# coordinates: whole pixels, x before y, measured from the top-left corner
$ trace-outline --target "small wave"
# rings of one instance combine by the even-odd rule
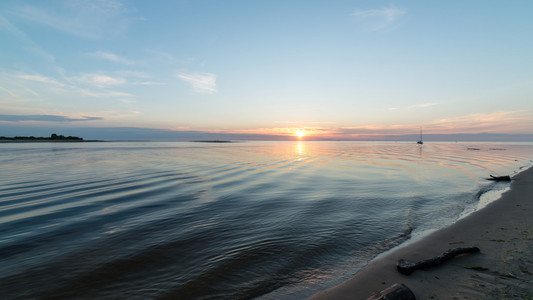
[[[17,145],[2,149],[3,171],[0,175],[0,257],[2,264],[0,287],[4,298],[75,297],[102,298],[115,296],[157,298],[187,297],[204,299],[219,298],[246,299],[260,296],[277,300],[296,291],[306,294],[325,283],[349,276],[375,256],[403,244],[419,232],[454,219],[465,207],[477,205],[493,190],[504,190],[504,186],[479,180],[488,173],[504,174],[530,163],[530,147],[521,145],[505,145],[506,151],[485,150],[501,146],[473,145],[480,151],[467,151],[464,145],[437,143],[418,147],[405,143],[299,142],[259,142],[232,144],[146,143],[124,143],[75,146],[56,145],[24,150],[32,145]],[[19,166],[22,157],[28,164]]]

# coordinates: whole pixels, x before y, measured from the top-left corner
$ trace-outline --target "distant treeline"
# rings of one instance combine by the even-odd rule
[[[42,137],[26,136],[22,136],[8,137],[0,136],[0,140],[10,140],[17,141],[24,140],[22,141],[41,140],[62,141],[83,141],[83,138],[80,137],[70,136],[65,137],[64,135],[58,135],[54,133],[49,137]]]

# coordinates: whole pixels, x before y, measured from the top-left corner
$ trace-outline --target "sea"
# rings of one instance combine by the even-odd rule
[[[232,143],[167,142],[21,143],[0,143],[0,299],[303,299],[348,279],[375,257],[426,232],[447,226],[496,199],[509,188],[510,183],[489,181],[489,175],[514,175],[533,164],[533,143],[429,142],[419,146],[414,142],[244,141]]]

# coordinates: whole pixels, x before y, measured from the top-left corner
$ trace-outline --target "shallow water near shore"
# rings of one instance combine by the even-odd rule
[[[427,143],[423,145],[400,142],[252,142],[232,143],[144,142],[81,144],[0,144],[0,246],[0,295],[2,299],[59,297],[64,298],[104,298],[121,297],[199,299],[221,298],[236,299],[300,299],[347,279],[375,256],[408,240],[411,235],[451,224],[465,213],[483,206],[509,185],[485,180],[489,175],[512,175],[531,164],[533,143]]]

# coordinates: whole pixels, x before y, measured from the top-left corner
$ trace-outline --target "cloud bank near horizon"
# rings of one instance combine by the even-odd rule
[[[80,118],[73,118],[65,116],[55,115],[0,115],[0,121],[11,122],[22,122],[26,121],[47,122],[75,122],[88,121],[103,120],[103,117],[94,117],[84,116]]]
[[[78,136],[88,139],[119,140],[177,141],[212,140],[288,141],[414,141],[418,140],[418,133],[406,134],[399,131],[386,133],[375,130],[363,130],[345,129],[351,134],[331,136],[309,136],[299,139],[292,135],[270,132],[262,134],[250,132],[231,133],[227,132],[213,132],[197,130],[177,130],[131,127],[80,127],[57,125],[66,123],[69,121],[57,121],[56,126],[51,122],[44,126],[38,126],[26,124],[20,125],[14,123],[6,123],[2,124],[0,136],[46,136],[52,133],[67,135]],[[509,134],[487,133],[471,133],[437,134],[424,134],[424,141],[474,141],[524,141],[533,142],[533,134]]]

